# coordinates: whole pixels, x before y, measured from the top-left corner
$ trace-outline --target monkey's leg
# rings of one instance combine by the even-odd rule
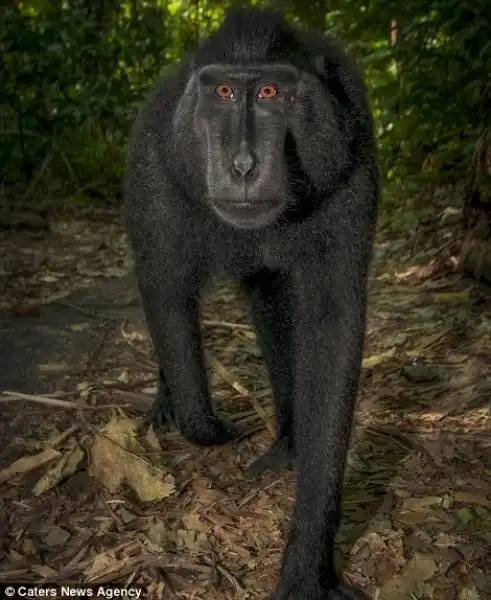
[[[289,535],[283,559],[280,579],[273,600],[366,600],[365,595],[341,582],[334,568],[334,543],[340,520],[343,482],[360,371],[365,328],[367,243],[353,241],[353,232],[362,231],[369,241],[369,230],[356,229],[349,217],[358,218],[356,225],[363,225],[363,212],[352,211],[338,227],[340,237],[331,246],[329,255],[314,256],[295,266],[293,290],[295,300],[293,325],[294,369],[294,433],[297,463],[296,501]]]
[[[277,471],[293,466],[294,458],[292,417],[293,419],[293,391],[290,330],[291,326],[291,307],[289,303],[289,282],[287,276],[264,269],[258,273],[248,278],[245,283],[252,307],[252,313],[262,353],[267,365],[272,385],[276,411],[276,422],[277,438],[265,454],[252,463],[247,470],[248,474],[255,475],[265,470]]]
[[[186,439],[200,445],[224,444],[238,435],[233,426],[217,417],[212,405],[203,353],[199,321],[199,311],[198,292],[189,289],[175,290],[176,286],[167,285],[143,284],[140,279],[140,288],[147,321],[160,364],[160,389],[152,411],[155,425],[162,430],[178,428]]]

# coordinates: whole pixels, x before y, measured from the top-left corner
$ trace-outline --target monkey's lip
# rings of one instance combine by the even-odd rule
[[[248,201],[241,201],[237,202],[233,202],[231,203],[232,207],[241,209],[244,208],[249,208],[252,206],[252,202]]]
[[[272,201],[252,201],[248,200],[230,201],[224,201],[220,200],[215,202],[216,209],[226,212],[253,212],[260,214],[274,210],[277,208],[277,203]]]
[[[281,211],[281,206],[278,202],[266,201],[218,201],[214,203],[214,210],[221,219],[241,229],[259,228],[264,227],[273,223]]]

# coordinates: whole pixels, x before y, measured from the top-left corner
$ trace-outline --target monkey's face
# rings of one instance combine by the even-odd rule
[[[209,65],[200,69],[197,74],[197,98],[193,123],[198,145],[199,158],[203,168],[202,174],[206,183],[208,203],[221,219],[240,229],[260,228],[273,223],[293,200],[289,193],[289,175],[291,159],[287,155],[287,137],[289,116],[297,89],[299,76],[297,70],[288,65],[260,66],[246,68],[218,65]]]

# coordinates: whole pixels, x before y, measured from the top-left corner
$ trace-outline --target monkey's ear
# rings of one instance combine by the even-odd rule
[[[196,76],[192,71],[191,74],[175,110],[172,123],[175,132],[181,131],[188,126],[194,111],[196,94]]]

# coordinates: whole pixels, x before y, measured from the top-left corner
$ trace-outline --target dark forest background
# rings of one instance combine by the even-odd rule
[[[91,203],[118,201],[128,131],[141,100],[167,66],[173,63],[219,23],[229,3],[222,0],[104,0],[36,0],[29,2],[4,2],[0,12],[0,142],[1,213],[5,216],[36,197]],[[490,130],[491,4],[486,0],[473,1],[447,0],[372,1],[344,0],[285,0],[268,5],[285,10],[292,22],[339,36],[364,66],[375,116],[385,188],[381,222],[413,227],[423,218],[432,218],[443,204],[459,210],[461,230],[479,237],[481,250],[473,269],[491,277],[489,250],[481,251],[490,229],[489,183],[491,168]]]

